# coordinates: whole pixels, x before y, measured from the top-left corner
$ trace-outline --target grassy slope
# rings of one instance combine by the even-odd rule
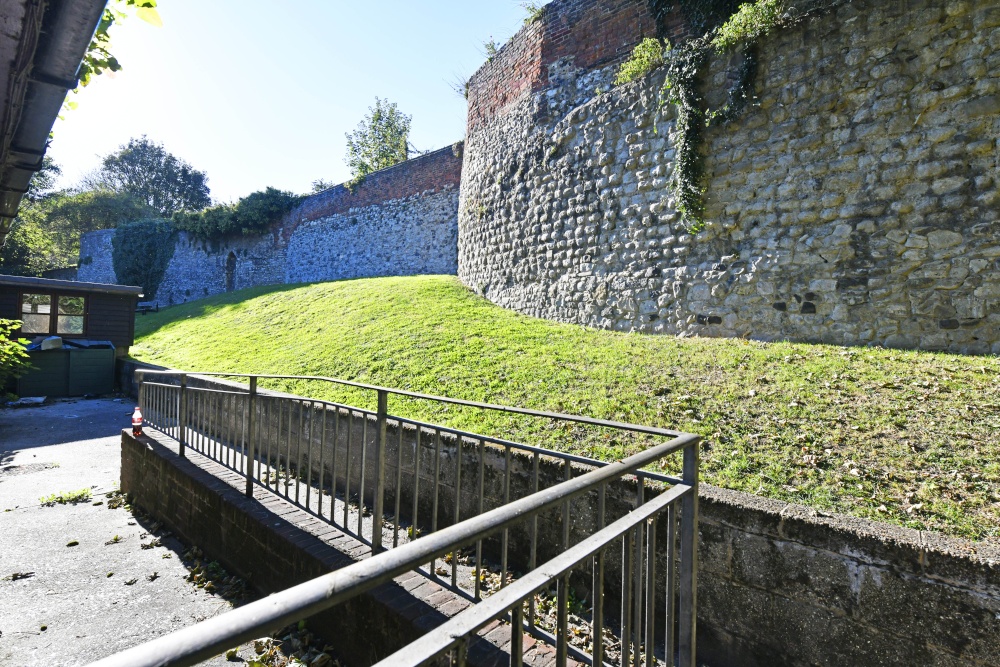
[[[169,308],[137,319],[137,344],[131,349],[135,358],[189,370],[328,375],[456,397],[591,415],[692,431],[706,436],[702,477],[710,483],[851,514],[981,539],[1000,537],[1000,366],[998,358],[830,346],[617,334],[539,320],[503,310],[469,292],[452,276],[379,279],[252,289]],[[390,399],[391,412],[601,457],[617,457],[643,444],[592,430],[554,428],[542,422]],[[288,384],[280,387],[313,396],[372,406],[372,398],[314,383],[310,386]]]

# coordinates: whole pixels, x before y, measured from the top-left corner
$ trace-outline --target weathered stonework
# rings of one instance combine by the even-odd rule
[[[458,188],[462,159],[462,144],[457,144],[372,174],[354,189],[338,186],[309,197],[266,234],[250,236],[233,235],[222,239],[204,240],[184,232],[178,234],[174,253],[153,301],[162,305],[177,304],[236,289],[265,285],[394,275],[453,274],[457,271],[457,228]],[[79,280],[106,283],[118,283],[112,263],[112,230],[103,230],[82,236]]]
[[[455,274],[457,270],[457,216],[459,191],[457,186],[448,186],[435,192],[416,194],[410,197],[352,210],[344,214],[336,214],[300,225],[293,233],[288,244],[284,282],[294,283],[380,276],[430,274]]]
[[[579,58],[560,30],[566,15],[603,4],[594,0],[555,0],[540,20],[526,28],[471,80],[469,127],[459,215],[459,277],[497,304],[540,317],[624,331],[880,345],[977,353],[1000,352],[1000,186],[997,182],[1000,126],[1000,8],[994,3],[924,0],[907,3],[857,0],[797,27],[778,31],[762,45],[755,103],[735,122],[705,131],[706,229],[688,234],[674,209],[667,183],[673,164],[673,109],[658,109],[662,74],[612,91],[614,69],[635,42],[655,33],[636,2],[620,2],[606,11],[630,12],[632,31],[606,37],[600,58],[585,48]],[[736,64],[713,62],[705,89],[714,107],[721,104]]]
[[[117,283],[112,257],[112,238],[114,234],[114,229],[105,229],[83,234],[80,240],[80,247],[77,280],[94,283],[111,284]]]

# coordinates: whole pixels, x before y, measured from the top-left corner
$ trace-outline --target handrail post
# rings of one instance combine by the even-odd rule
[[[133,376],[133,384],[137,384],[136,393],[136,401],[141,413],[145,417],[147,409],[145,401],[146,395],[146,391],[143,379],[143,371],[140,369],[136,369]]]
[[[680,667],[696,667],[697,591],[698,559],[697,547],[698,541],[698,498],[699,440],[684,448],[682,477],[685,484],[690,485],[691,490],[683,496],[681,507],[681,553],[680,574],[679,663]]]
[[[180,374],[180,389],[178,403],[178,429],[179,457],[185,458],[186,433],[186,398],[187,374]]]
[[[385,482],[385,472],[387,429],[387,402],[388,392],[380,389],[378,393],[377,403],[376,446],[376,457],[375,468],[376,478],[375,499],[373,513],[372,546],[372,553],[376,554],[382,551],[382,537]]]
[[[249,388],[247,404],[246,431],[247,434],[245,451],[246,461],[246,483],[245,492],[248,497],[253,497],[254,465],[258,458],[256,442],[254,436],[255,408],[258,378],[252,375],[249,380]]]

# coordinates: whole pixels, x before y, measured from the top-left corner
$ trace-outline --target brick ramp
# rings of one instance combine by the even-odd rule
[[[245,477],[189,449],[184,460],[177,455],[177,442],[155,432],[135,439],[128,430],[122,433],[121,490],[131,496],[135,504],[171,528],[173,532],[243,578],[265,596],[370,557],[368,547],[350,535],[260,487],[255,487],[253,499],[244,495]],[[470,607],[472,603],[418,573],[410,572],[369,592],[309,619],[310,627],[336,647],[338,653],[353,667],[373,664],[444,623],[449,618]],[[494,621],[480,632],[482,638],[470,645],[468,663],[484,667],[509,664],[510,626]],[[524,663],[538,667],[555,663],[554,648],[524,636]]]

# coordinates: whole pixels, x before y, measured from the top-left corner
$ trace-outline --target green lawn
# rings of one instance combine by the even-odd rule
[[[500,308],[466,290],[453,276],[374,279],[251,289],[202,300],[138,317],[134,358],[187,370],[326,375],[454,397],[574,413],[691,431],[704,435],[703,479],[710,483],[830,510],[979,539],[1000,537],[1000,366],[999,358],[877,349],[713,339],[687,339],[607,332],[533,319]],[[541,421],[391,399],[390,412],[602,458],[620,457],[644,444],[600,430],[556,427]],[[278,386],[297,393],[373,406],[373,397],[320,384],[291,384]]]

